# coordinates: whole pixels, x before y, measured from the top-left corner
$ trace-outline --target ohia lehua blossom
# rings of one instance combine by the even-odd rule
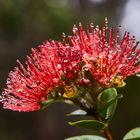
[[[56,99],[60,97],[70,99],[76,94],[80,94],[77,91],[80,86],[87,88],[91,86],[93,81],[97,83],[98,87],[104,88],[117,87],[123,87],[125,84],[124,80],[129,76],[134,75],[140,72],[140,50],[134,36],[130,36],[129,32],[125,32],[122,40],[119,35],[120,29],[119,27],[115,28],[111,27],[109,29],[107,18],[105,18],[104,25],[102,29],[98,25],[94,27],[92,23],[86,26],[86,30],[84,30],[80,22],[78,29],[74,24],[73,31],[73,35],[67,37],[63,33],[63,41],[47,41],[37,47],[32,49],[29,57],[28,55],[24,66],[18,59],[19,66],[14,68],[14,70],[10,72],[7,81],[7,87],[3,91],[0,98],[4,108],[19,111],[24,111],[26,112],[38,110],[40,109],[41,103],[45,101],[52,96]]]

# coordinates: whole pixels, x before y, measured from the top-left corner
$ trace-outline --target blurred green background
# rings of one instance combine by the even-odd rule
[[[25,56],[29,54],[32,47],[36,47],[44,41],[50,39],[54,39],[61,40],[61,36],[62,32],[65,32],[67,36],[72,34],[72,28],[73,24],[77,24],[81,21],[83,25],[93,22],[96,26],[96,24],[103,25],[104,17],[107,16],[109,20],[109,24],[115,26],[122,24],[123,31],[126,30],[130,31],[132,34],[136,36],[137,40],[140,40],[140,30],[139,26],[140,20],[140,1],[136,0],[67,0],[0,0],[0,84],[1,90],[5,87],[6,79],[9,72],[11,70],[17,65],[16,59],[20,59],[23,63],[26,58]],[[0,109],[0,140],[62,140],[67,137],[83,134],[93,134],[94,132],[74,127],[68,126],[66,122],[75,119],[64,116],[75,108],[63,103],[57,103],[48,107],[46,110],[28,113],[23,113],[15,112],[8,110]],[[123,88],[118,91],[124,94],[124,98],[119,101],[118,107],[115,115],[110,126],[112,133],[116,140],[120,140],[126,132],[130,129],[135,127],[140,126],[140,78],[134,76],[126,79],[127,85]]]

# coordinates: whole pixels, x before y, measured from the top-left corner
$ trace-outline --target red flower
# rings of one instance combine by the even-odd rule
[[[77,27],[74,25],[73,31],[74,35],[68,37],[70,43],[68,45],[65,40],[65,36],[63,33],[63,43],[55,41],[47,41],[36,49],[32,49],[32,53],[27,58],[26,64],[25,68],[18,60],[20,67],[16,67],[13,71],[10,72],[9,77],[7,81],[7,88],[2,92],[1,99],[4,108],[21,111],[34,111],[39,109],[42,102],[46,100],[51,93],[57,87],[63,88],[61,92],[57,94],[64,97],[70,98],[76,93],[78,89],[76,86],[81,86],[81,84],[88,86],[94,79],[101,87],[109,87],[114,86],[121,87],[126,84],[122,81],[128,76],[133,75],[140,72],[140,67],[139,63],[140,55],[140,50],[138,47],[138,42],[136,42],[134,37],[130,37],[128,32],[125,33],[123,38],[120,42],[119,35],[119,30],[117,27],[116,31],[111,27],[109,31],[107,25],[107,19],[105,19],[105,23],[102,31],[97,25],[94,29],[93,24],[84,31],[81,24],[79,26],[79,32]],[[90,73],[92,77],[86,76],[86,71]]]
[[[138,47],[138,42],[135,41],[135,37],[130,37],[129,33],[127,32],[126,31],[122,40],[120,40],[119,35],[119,28],[115,29],[115,30],[111,27],[108,32],[107,22],[108,22],[106,17],[105,19],[105,23],[103,29],[101,30],[98,25],[94,28],[93,24],[90,25],[90,29],[87,25],[87,27],[86,31],[84,31],[81,24],[79,24],[79,33],[78,31],[78,27],[77,29],[75,25],[73,29],[74,35],[74,36],[70,38],[73,45],[74,46],[80,50],[82,50],[83,55],[83,59],[86,63],[85,67],[84,65],[85,70],[89,70],[92,75],[94,80],[98,82],[101,86],[116,86],[121,87],[125,85],[126,84],[122,81],[128,76],[133,75],[139,72],[140,72],[140,67],[139,63],[140,55],[140,50]]]
[[[61,80],[61,76],[65,77],[66,78],[64,79],[69,81],[77,76],[78,69],[78,65],[77,64],[80,60],[80,54],[78,54],[78,52],[74,51],[74,48],[65,43],[65,47],[61,42],[50,41],[52,42],[46,42],[42,45],[39,46],[38,49],[32,49],[32,51],[31,55],[27,57],[26,66],[25,68],[18,60],[20,67],[21,68],[17,67],[12,71],[10,72],[9,77],[7,81],[7,88],[3,91],[1,99],[2,104],[3,102],[3,107],[8,109],[22,111],[34,111],[39,109],[40,107],[40,103],[46,100],[49,94],[55,87],[59,85],[63,85],[63,81]]]

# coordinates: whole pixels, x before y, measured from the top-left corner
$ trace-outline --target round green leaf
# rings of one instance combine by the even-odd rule
[[[136,127],[138,128],[135,128],[131,130],[124,136],[123,140],[140,140],[140,127]]]
[[[81,120],[79,121],[73,122],[69,122],[69,125],[76,126],[84,127],[85,128],[95,130],[99,130],[97,131],[104,129],[106,125],[107,124],[105,124],[102,122],[100,122],[96,120]]]
[[[81,135],[83,136],[79,136],[68,138],[64,139],[66,140],[108,140],[104,138],[99,136],[91,135]]]
[[[115,112],[117,104],[118,97],[117,96],[117,90],[114,88],[107,88],[109,89],[105,89],[99,96],[99,101],[98,105],[99,111],[99,115],[102,120],[111,120],[111,119],[113,116]]]

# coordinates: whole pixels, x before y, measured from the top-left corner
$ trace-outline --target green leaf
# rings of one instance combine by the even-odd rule
[[[123,140],[140,140],[140,127],[136,127],[138,128],[135,128],[131,130],[124,136]]]
[[[43,109],[48,105],[54,102],[56,100],[52,99],[47,99],[47,100],[41,103],[41,109]]]
[[[140,140],[140,137],[137,137],[137,138],[125,139],[126,140]],[[123,140],[124,140],[124,139],[123,138]]]
[[[122,94],[118,94],[115,99],[113,99],[109,102],[105,104],[102,108],[100,108],[98,112],[101,112],[108,108],[110,106],[119,99],[120,99],[124,96]]]
[[[100,113],[99,114],[100,118],[104,121],[108,121],[111,120],[115,112],[117,104],[118,98],[122,97],[123,96],[119,96],[118,97],[117,92],[115,88],[107,88],[109,89],[105,89],[102,93],[99,94],[99,98],[98,109]]]
[[[76,126],[84,127],[85,128],[99,131],[100,130],[104,129],[106,126],[106,124],[102,122],[95,120],[82,120],[74,122],[69,122],[69,125]]]
[[[108,140],[106,138],[98,136],[92,135],[80,135],[82,136],[77,136],[69,138],[64,139],[66,140]]]
[[[87,114],[87,112],[83,110],[79,109],[78,109],[66,115],[69,116],[78,116],[83,115],[83,116]]]

